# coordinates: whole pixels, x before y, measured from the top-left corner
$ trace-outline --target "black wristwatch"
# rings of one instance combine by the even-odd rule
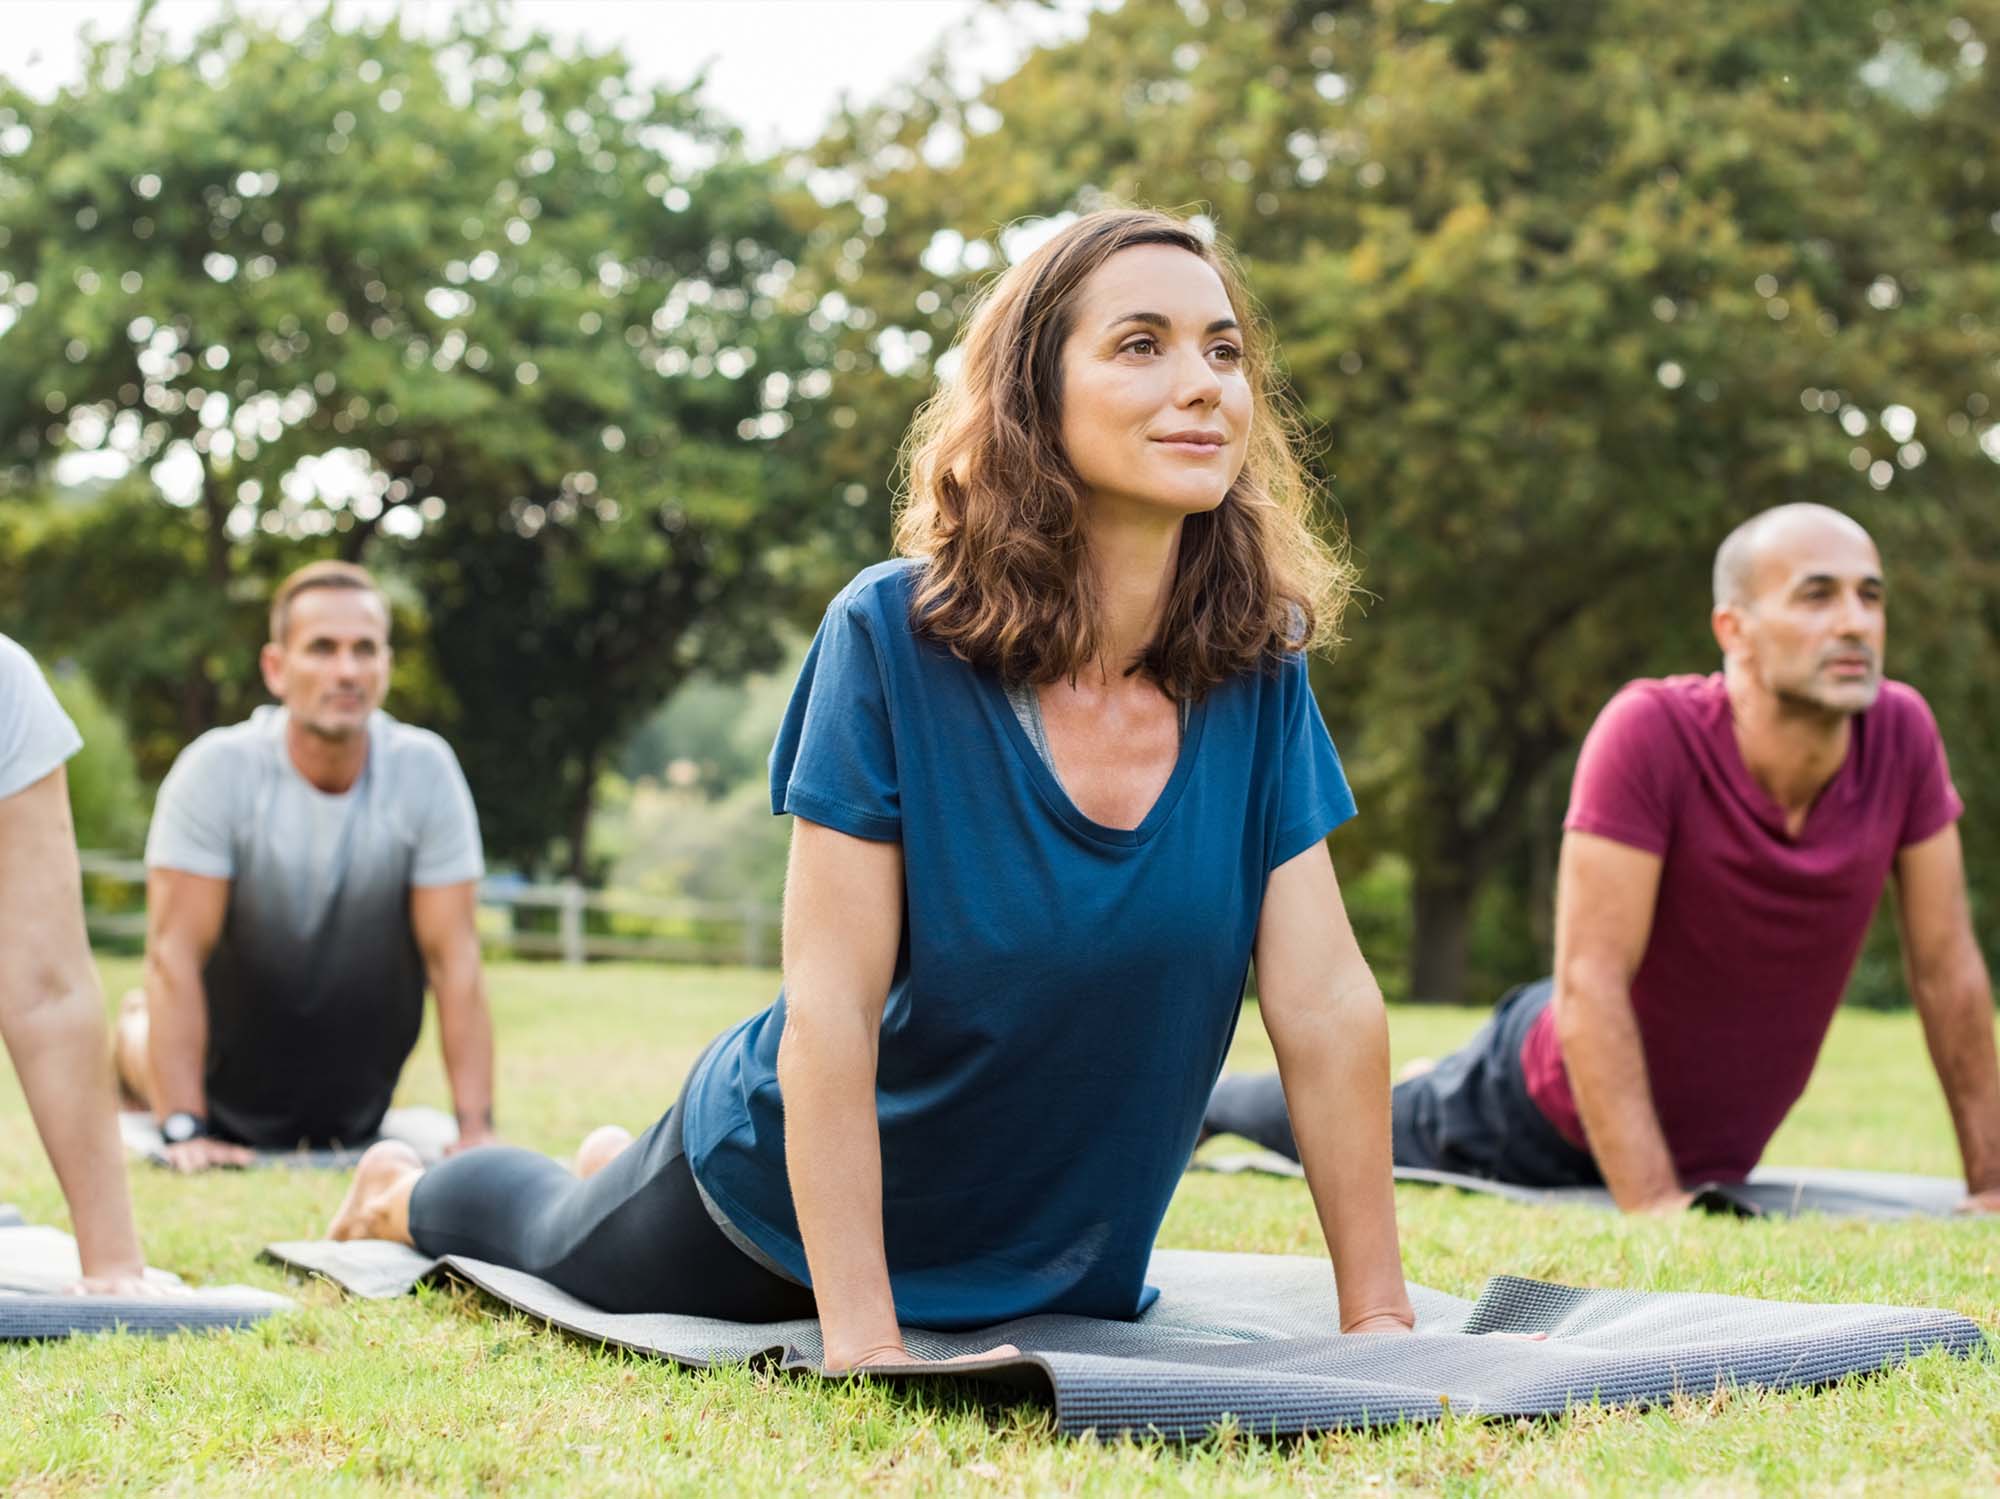
[[[166,1116],[161,1124],[161,1135],[167,1145],[176,1145],[207,1136],[209,1132],[208,1122],[202,1117],[186,1111],[177,1111]]]

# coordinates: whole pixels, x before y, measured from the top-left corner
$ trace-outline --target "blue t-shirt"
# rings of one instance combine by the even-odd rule
[[[913,633],[908,614],[914,562],[870,567],[833,600],[804,665],[771,756],[773,807],[861,838],[902,843],[905,873],[904,935],[882,1021],[877,1080],[886,1254],[899,1320],[941,1329],[984,1326],[1043,1311],[1130,1319],[1155,1297],[1143,1278],[1156,1232],[1184,1168],[1234,1030],[1268,874],[1353,815],[1353,799],[1297,656],[1221,684],[1192,709],[1172,778],[1137,829],[1109,829],[1082,816],[1029,742],[997,677]],[[785,996],[725,1034],[691,1076],[682,1104],[684,1142],[695,1178],[738,1232],[800,1282],[810,1283],[786,1173],[777,1055],[786,1012]]]

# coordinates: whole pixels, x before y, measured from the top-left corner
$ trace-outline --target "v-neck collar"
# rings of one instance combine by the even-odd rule
[[[997,673],[982,667],[977,670],[987,711],[1009,743],[1044,803],[1065,824],[1082,837],[1110,847],[1135,847],[1148,843],[1171,816],[1191,773],[1205,725],[1209,693],[1192,704],[1175,765],[1169,779],[1140,823],[1131,829],[1114,828],[1091,819],[1078,808],[1022,727]]]
[[[1848,747],[1839,767],[1817,793],[1795,833],[1788,827],[1785,811],[1775,797],[1749,769],[1735,730],[1734,708],[1725,688],[1721,695],[1721,727],[1724,761],[1740,795],[1767,829],[1793,847],[1803,844],[1834,798],[1845,795],[1847,784],[1858,771],[1856,767],[1862,748],[1866,710],[1851,719]]]

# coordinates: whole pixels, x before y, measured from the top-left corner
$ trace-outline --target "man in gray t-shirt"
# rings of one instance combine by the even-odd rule
[[[360,1143],[375,1136],[420,1029],[426,981],[437,995],[441,1037],[464,1148],[492,1138],[492,1040],[474,919],[483,858],[472,799],[454,755],[441,738],[380,712],[389,668],[387,604],[367,572],[348,564],[319,563],[295,573],[278,591],[261,663],[267,687],[283,706],[260,708],[247,722],[207,732],[184,750],[161,786],[147,843],[148,926],[145,991],[128,995],[118,1045],[121,1079],[159,1115],[170,1161],[185,1170],[246,1161],[250,1149]]]

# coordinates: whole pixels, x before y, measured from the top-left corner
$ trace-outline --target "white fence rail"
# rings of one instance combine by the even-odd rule
[[[487,949],[518,955],[554,957],[576,965],[599,957],[772,966],[777,962],[778,910],[762,900],[712,901],[655,898],[627,892],[589,889],[571,880],[547,885],[488,879],[479,889],[481,941]],[[88,929],[93,940],[143,940],[145,871],[143,862],[88,850],[81,855]],[[554,912],[553,925],[523,924],[519,912]],[[107,899],[111,891],[126,892],[126,899]]]

